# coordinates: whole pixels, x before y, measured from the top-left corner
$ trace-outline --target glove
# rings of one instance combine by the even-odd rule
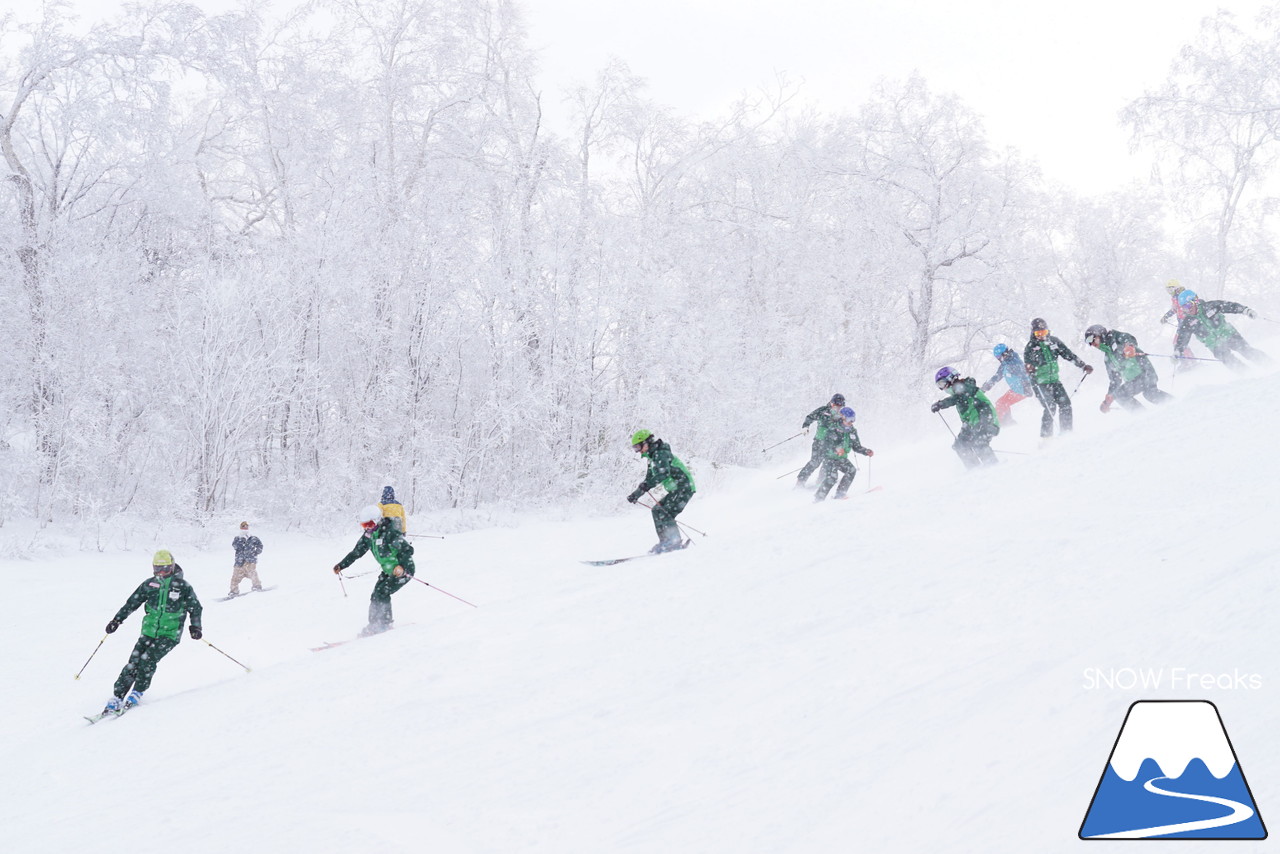
[[[1025,364],[1025,368],[1026,372],[1030,375],[1034,375],[1035,371],[1035,367],[1029,363]]]
[[[1135,358],[1137,354],[1136,349],[1133,344],[1126,344],[1123,349],[1123,356],[1126,358]]]
[[[627,496],[626,500],[630,503],[635,504],[643,494],[643,490],[637,489]]]
[[[333,568],[334,574],[340,574],[342,570],[341,564],[335,564]]]
[[[942,407],[940,402],[935,402],[931,404],[930,411],[934,413],[939,412]]]
[[[1100,411],[1104,413],[1108,413],[1114,400],[1113,395],[1107,394],[1100,406]]]
[[[841,457],[846,456],[845,448],[841,447],[836,449],[836,454]]]
[[[403,566],[397,565],[393,570],[393,576],[398,577],[405,575],[405,571]]]
[[[198,627],[191,625],[188,629],[190,637],[194,640],[200,640],[202,637],[202,630]]]
[[[105,629],[108,634],[113,633],[120,627],[121,623],[117,619],[113,619],[108,622]]]
[[[1082,365],[1082,369],[1086,375],[1093,373],[1093,367],[1088,364]]]
[[[874,456],[874,452],[870,449],[865,449],[865,456],[870,457]]]
[[[809,433],[810,428],[808,426],[804,426],[802,429],[803,433],[806,437]]]
[[[1160,320],[1160,324],[1167,324],[1171,322],[1170,317],[1166,316],[1162,316]]]
[[[1251,319],[1257,319],[1257,312],[1250,308],[1244,311],[1245,316]]]

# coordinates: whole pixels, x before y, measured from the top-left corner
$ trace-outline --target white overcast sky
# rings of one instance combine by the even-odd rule
[[[1047,176],[1087,193],[1105,193],[1147,173],[1149,162],[1132,154],[1115,114],[1129,101],[1162,82],[1178,49],[1194,40],[1200,21],[1224,7],[1249,22],[1266,0],[1071,0],[1062,4],[1028,0],[646,0],[524,0],[531,45],[541,54],[543,103],[553,130],[560,120],[559,91],[577,82],[589,82],[612,56],[627,61],[633,73],[650,81],[649,96],[691,116],[717,114],[742,93],[770,83],[779,72],[802,84],[804,97],[827,112],[857,109],[879,78],[901,79],[918,70],[936,92],[953,92],[983,117],[992,145],[1014,147],[1040,163]],[[87,19],[119,4],[117,0],[79,0]],[[215,12],[236,6],[231,0],[194,0],[195,4]],[[21,14],[38,8],[38,0],[15,0]]]

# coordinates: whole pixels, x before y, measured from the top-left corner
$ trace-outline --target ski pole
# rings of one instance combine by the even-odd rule
[[[1022,452],[1008,451],[997,449],[992,448],[991,450],[996,453],[1004,454],[1009,455],[1031,455],[1026,452]]]
[[[345,589],[345,585],[341,571],[335,574],[340,582],[340,585],[345,599],[348,595]]]
[[[790,441],[804,434],[805,431],[802,431],[781,441],[762,449],[762,454],[780,445]]]
[[[409,576],[414,580],[425,585],[434,590],[469,605],[474,608],[478,608],[478,606],[462,598],[441,589],[413,576]]]
[[[1199,361],[1205,361],[1220,362],[1221,360],[1216,358],[1212,358],[1188,356],[1183,356],[1164,354],[1157,354],[1146,353],[1142,354],[1151,357],[1167,358],[1176,360]]]
[[[1077,385],[1072,391],[1070,396],[1074,397],[1083,383],[1086,378],[1091,375],[1091,372],[1087,372],[1083,374],[1083,375]]]
[[[413,535],[407,534],[402,535],[409,538],[422,538],[445,539],[445,535],[431,535],[417,534]]]
[[[74,679],[79,680],[81,675],[107,638],[105,633],[102,639],[101,639],[96,647],[80,670],[75,674]]]
[[[939,410],[936,414],[937,414],[953,437],[954,440],[957,436]]]
[[[251,672],[251,668],[229,655],[217,647],[207,640],[202,641],[208,646],[221,654],[238,665],[244,668],[247,672]]]
[[[802,470],[803,467],[783,474],[774,479],[781,479],[790,475],[795,474]]]

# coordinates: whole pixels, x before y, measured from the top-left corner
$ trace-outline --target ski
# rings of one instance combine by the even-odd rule
[[[106,718],[117,718],[123,715],[130,707],[123,707],[117,711],[105,710],[95,715],[83,717],[90,725],[92,725]]]
[[[581,561],[581,563],[592,566],[610,566],[633,560],[658,556],[686,548],[691,544],[692,540],[686,540],[678,547],[662,552],[649,552],[644,554],[601,560],[591,560]]]
[[[318,652],[334,648],[351,642],[369,637],[374,637],[394,630],[395,625],[385,631],[370,635],[357,635],[356,637],[334,642],[325,642],[320,646],[309,649],[314,652]],[[413,623],[406,623],[401,626],[406,627],[414,625]]]
[[[276,589],[277,585],[272,585],[255,590],[251,590],[245,593],[241,593],[233,596],[228,596],[215,599],[214,601],[223,602],[246,597],[252,593],[256,593],[267,592]]]

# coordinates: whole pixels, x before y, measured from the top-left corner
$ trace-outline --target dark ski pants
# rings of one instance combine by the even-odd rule
[[[678,545],[682,541],[682,537],[675,519],[691,499],[693,492],[686,489],[679,489],[666,495],[652,507],[651,512],[655,528],[661,545],[666,546]]]
[[[1171,395],[1157,388],[1154,372],[1144,373],[1133,380],[1117,387],[1113,394],[1115,401],[1125,408],[1131,410],[1143,410],[1142,406],[1136,399],[1139,394],[1143,395],[1148,402],[1158,404],[1174,399]]]
[[[847,457],[835,457],[824,460],[822,472],[823,477],[815,494],[815,501],[823,501],[839,478],[841,480],[836,490],[835,497],[842,498],[846,495],[856,475],[856,468]]]
[[[113,690],[114,695],[119,698],[124,698],[131,688],[141,692],[148,690],[160,660],[178,645],[179,639],[157,638],[141,636],[135,645],[126,664],[115,683]]]
[[[410,582],[411,575],[407,573],[399,577],[382,572],[372,591],[369,608],[369,629],[375,631],[384,631],[391,628],[393,621],[391,596]]]
[[[1040,434],[1042,438],[1052,437],[1053,433],[1054,412],[1057,411],[1059,422],[1059,433],[1071,432],[1073,425],[1073,412],[1070,398],[1063,385],[1059,382],[1038,383],[1033,386],[1036,397],[1043,407]]]
[[[1237,334],[1224,340],[1215,348],[1211,348],[1214,357],[1219,359],[1229,368],[1235,371],[1242,371],[1247,368],[1247,364],[1241,357],[1256,365],[1270,364],[1271,360],[1266,354],[1251,345],[1241,336]]]
[[[999,431],[997,426],[987,421],[980,421],[975,424],[964,424],[952,446],[967,468],[996,464],[998,460],[994,452],[990,447],[990,442]]]
[[[799,484],[805,484],[810,476],[822,465],[825,459],[826,444],[823,439],[815,437],[812,444],[811,457],[809,461],[804,465],[797,476],[797,480]]]

